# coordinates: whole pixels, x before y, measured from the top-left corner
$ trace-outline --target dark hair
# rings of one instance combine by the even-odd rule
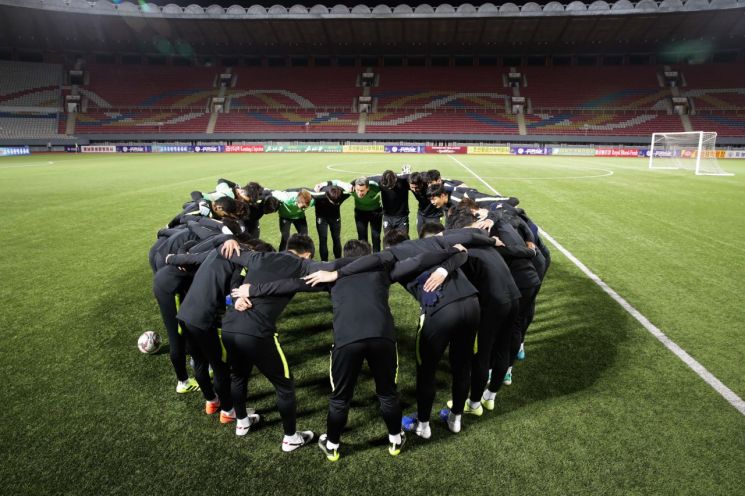
[[[295,233],[288,239],[287,246],[287,251],[291,250],[300,255],[302,254],[309,253],[311,258],[313,258],[315,251],[315,246],[313,240],[308,236],[303,234],[299,234]]]
[[[481,208],[476,201],[472,199],[464,196],[458,204],[458,208],[461,208],[473,210],[477,210]]]
[[[385,190],[390,190],[394,189],[397,183],[398,178],[395,173],[391,170],[385,170],[382,175],[380,185],[381,188]]]
[[[213,201],[212,208],[220,207],[226,215],[235,215],[238,210],[235,200],[227,196],[223,196]]]
[[[343,248],[343,253],[344,257],[350,257],[355,258],[371,254],[372,250],[370,245],[367,241],[363,240],[351,239],[346,242]]]
[[[383,243],[384,247],[394,246],[402,242],[410,239],[407,232],[399,229],[392,229],[385,234],[383,239]]]
[[[409,184],[414,185],[417,191],[426,191],[427,183],[425,173],[417,172],[412,172],[409,177]]]
[[[332,204],[337,205],[339,204],[344,193],[341,187],[335,186],[330,186],[326,191],[325,196]]]
[[[429,198],[438,197],[444,194],[448,194],[443,184],[439,183],[435,183],[429,185],[427,189],[426,196]]]
[[[264,189],[259,183],[255,182],[249,182],[242,188],[246,191],[246,196],[250,199],[251,203],[255,204],[259,202],[261,199]]]
[[[280,202],[276,197],[271,196],[262,202],[263,206],[263,214],[270,214],[278,211],[280,206]]]
[[[426,172],[426,181],[430,183],[438,181],[441,179],[441,175],[438,169],[431,169]]]
[[[460,205],[450,209],[447,214],[447,229],[457,229],[467,227],[473,224],[476,219],[469,208],[465,208]]]
[[[275,248],[270,244],[262,240],[258,239],[252,239],[245,244],[252,250],[258,252],[276,252]]]
[[[420,239],[428,237],[439,234],[445,230],[444,226],[442,224],[435,222],[428,222],[424,224],[419,232],[419,237]]]

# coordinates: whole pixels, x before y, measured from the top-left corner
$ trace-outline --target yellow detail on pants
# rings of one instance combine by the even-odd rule
[[[177,293],[175,296],[175,301],[177,313],[180,309],[180,304],[181,302],[180,297]],[[182,336],[183,336],[183,330],[180,324],[177,320],[178,324],[178,334]]]
[[[396,356],[396,367],[394,379],[394,384],[396,384],[398,383],[397,378],[398,380],[399,364],[399,359],[398,352],[397,343],[395,344]]]
[[[241,271],[240,274],[241,277],[245,277],[247,273],[247,268],[244,267]]]
[[[478,352],[478,331],[477,331],[474,342],[473,353],[475,356]]]
[[[223,329],[219,328],[217,330],[218,334],[218,338],[220,343],[221,349],[221,361],[225,363],[227,363],[227,352],[222,340],[222,330]]]
[[[422,360],[421,362],[420,347],[420,341],[421,331],[423,327],[425,320],[425,315],[423,312],[420,316],[419,326],[417,330],[416,339],[416,356],[417,364],[421,366]]]
[[[334,383],[332,370],[333,350],[333,346],[331,352],[330,350],[329,367],[329,377],[332,391],[333,393],[335,389],[335,385]]]
[[[290,379],[289,367],[285,356],[278,340],[278,333],[274,333],[274,339],[275,345],[282,362],[283,366],[284,376],[286,379]]]

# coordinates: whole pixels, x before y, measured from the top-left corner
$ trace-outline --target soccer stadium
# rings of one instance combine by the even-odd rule
[[[592,0],[447,4],[88,0],[0,0],[0,194],[5,200],[0,322],[3,378],[0,469],[5,494],[239,494],[272,495],[334,494],[743,495],[745,491],[745,0]]]

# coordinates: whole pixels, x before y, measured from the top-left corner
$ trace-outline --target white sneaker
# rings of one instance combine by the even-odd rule
[[[250,431],[250,426],[258,423],[261,417],[257,414],[249,414],[246,418],[236,419],[236,427],[235,432],[237,436],[245,436]]]
[[[291,452],[313,440],[315,434],[311,431],[297,431],[294,435],[290,436],[284,436],[282,444],[282,452]]]
[[[457,415],[450,412],[447,419],[447,424],[450,431],[454,433],[459,433],[461,430],[461,415]]]
[[[414,430],[415,434],[424,439],[429,439],[431,436],[431,429],[428,422],[425,424],[421,422],[417,421],[416,427]]]

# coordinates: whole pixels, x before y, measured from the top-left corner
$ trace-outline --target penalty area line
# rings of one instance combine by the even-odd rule
[[[588,277],[635,319],[653,336],[692,370],[721,396],[743,415],[745,415],[745,401],[710,372],[705,367],[671,339],[625,299],[621,296],[583,263],[545,231],[541,229],[540,233],[545,238]],[[447,156],[458,164],[498,196],[500,193],[465,164],[453,156]]]

